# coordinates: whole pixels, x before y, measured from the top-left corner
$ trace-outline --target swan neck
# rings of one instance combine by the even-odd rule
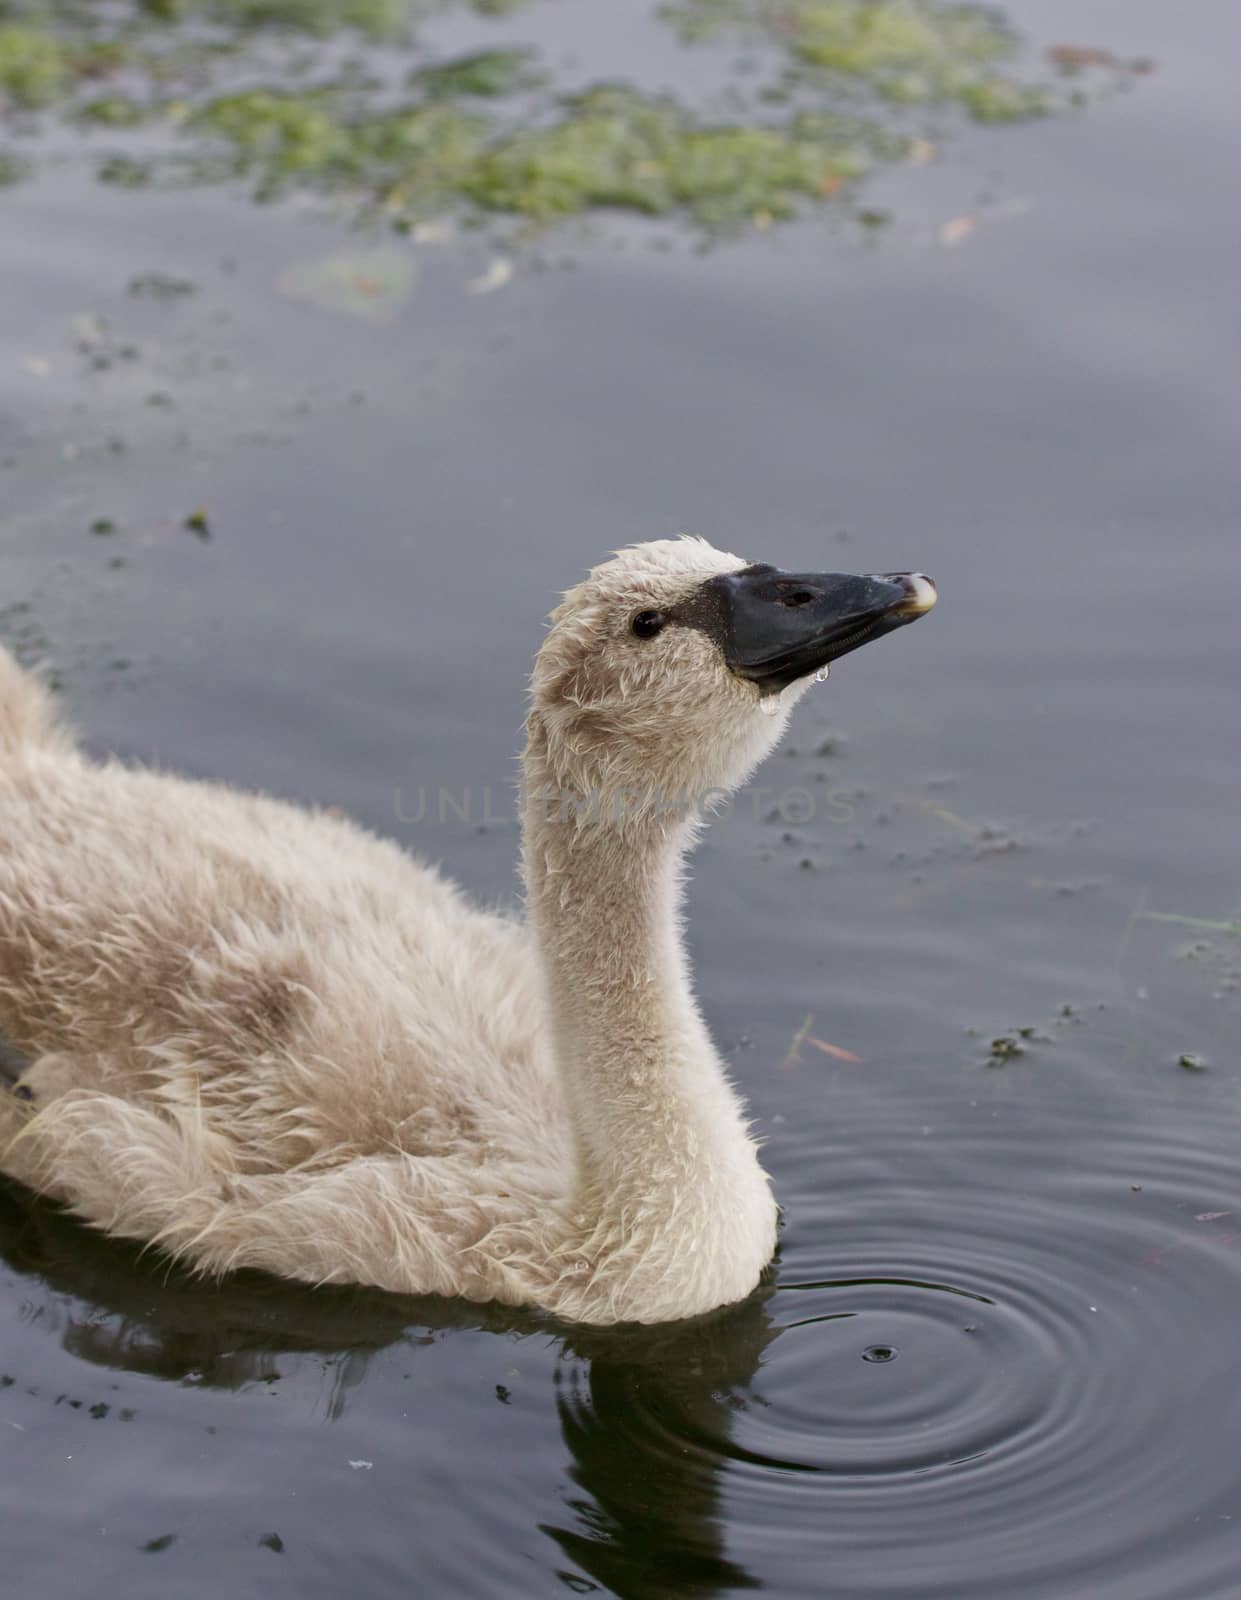
[[[567,1315],[594,1314],[602,1304],[611,1320],[670,1321],[740,1299],[754,1288],[775,1247],[776,1210],[741,1103],[729,1082],[693,996],[680,930],[681,862],[698,820],[650,812],[617,820],[576,816],[547,801],[551,773],[546,736],[535,711],[525,758],[526,800],[523,841],[529,912],[541,959],[552,1045],[576,1144],[577,1168],[565,1245],[584,1270],[580,1291],[560,1286],[555,1303]]]
[[[584,1181],[616,1191],[637,1190],[649,1198],[663,1183],[686,1185],[701,1195],[739,1168],[758,1170],[739,1106],[694,999],[680,931],[681,864],[696,825],[693,818],[643,817],[617,821],[576,818],[527,791],[524,854],[529,909],[541,956],[557,1062],[573,1117]]]

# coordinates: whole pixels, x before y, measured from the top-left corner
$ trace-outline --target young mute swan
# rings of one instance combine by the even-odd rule
[[[688,539],[639,544],[597,568],[558,606],[534,667],[524,763],[523,859],[529,924],[474,910],[430,868],[345,821],[245,793],[82,756],[57,721],[45,692],[0,652],[0,1029],[22,1053],[21,1079],[0,1092],[0,1167],[108,1232],[154,1243],[210,1273],[246,1266],[310,1282],[355,1281],[397,1291],[536,1305],[562,1318],[598,1324],[679,1320],[747,1296],[774,1254],[777,1211],[738,1097],[727,1078],[692,993],[677,920],[682,858],[712,797],[739,785],[773,746],[816,669],[931,609],[936,589],[926,577],[783,573]]]

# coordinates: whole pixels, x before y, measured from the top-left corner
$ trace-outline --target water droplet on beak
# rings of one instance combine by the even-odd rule
[[[827,681],[830,675],[830,664],[824,664],[817,669],[814,675],[814,681],[817,683],[822,683]]]

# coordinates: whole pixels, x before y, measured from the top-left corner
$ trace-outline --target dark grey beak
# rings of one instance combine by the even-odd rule
[[[830,573],[790,574],[768,566],[754,566],[710,580],[705,589],[710,591],[719,642],[730,670],[772,694],[861,646],[926,614],[936,604],[937,592],[932,580],[921,574],[854,575]]]

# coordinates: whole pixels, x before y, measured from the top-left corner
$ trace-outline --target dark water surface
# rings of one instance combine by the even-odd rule
[[[799,710],[788,742],[701,846],[690,901],[698,982],[711,1023],[757,1113],[788,1226],[771,1291],[701,1327],[586,1337],[455,1307],[244,1280],[199,1287],[7,1190],[0,1200],[0,1484],[6,1580],[30,1596],[519,1595],[936,1597],[945,1600],[1221,1600],[1241,1591],[1241,996],[1239,646],[1236,59],[1241,25],[1234,2],[1022,0],[1008,11],[1027,34],[1154,57],[1156,74],[1078,116],[960,135],[933,168],[892,172],[870,191],[897,219],[875,244],[816,220],[700,253],[623,226],[561,241],[494,294],[465,292],[491,259],[485,238],[414,247],[420,277],[396,321],[376,327],[293,301],[274,287],[290,266],[342,249],[342,225],[303,203],[260,209],[227,192],[115,193],[66,163],[0,196],[0,608],[5,636],[56,667],[91,746],[346,808],[500,902],[516,894],[510,784],[528,666],[553,595],[616,544],[690,528],[757,561],[935,573],[943,603],[927,624],[845,661]],[[158,300],[125,287],[150,271],[192,281],[196,292]],[[596,13],[628,72],[624,6]],[[978,225],[950,249],[939,227],[967,214]],[[181,525],[201,507],[209,540]]]

